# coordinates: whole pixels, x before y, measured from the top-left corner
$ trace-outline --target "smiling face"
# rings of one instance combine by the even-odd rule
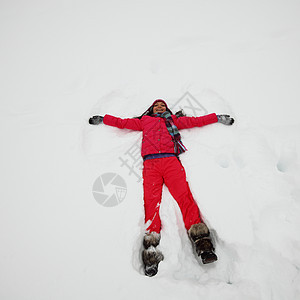
[[[153,107],[153,111],[154,115],[156,113],[162,113],[166,111],[166,106],[164,102],[160,101],[159,101],[155,103]]]

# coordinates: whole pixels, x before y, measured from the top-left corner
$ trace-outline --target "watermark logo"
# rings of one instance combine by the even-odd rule
[[[98,177],[95,181],[93,185],[93,195],[96,201],[101,205],[107,207],[113,207],[118,205],[125,199],[127,192],[127,186],[125,180],[119,175],[115,173],[105,173]]]
[[[171,110],[181,108],[187,115],[194,116],[199,116],[204,115],[208,113],[207,109],[189,92],[187,92],[183,95],[172,105],[170,107]]]
[[[141,141],[137,140],[130,148],[125,151],[123,156],[119,157],[121,162],[121,167],[126,167],[129,171],[129,175],[134,175],[139,183],[142,179],[141,175],[143,166],[143,160],[141,156]],[[174,104],[168,105],[174,114],[178,110],[183,110],[183,113],[188,116],[202,116],[208,113],[207,109],[189,92],[185,92]],[[154,146],[152,140],[147,140]],[[146,138],[146,135],[144,131],[144,138]]]

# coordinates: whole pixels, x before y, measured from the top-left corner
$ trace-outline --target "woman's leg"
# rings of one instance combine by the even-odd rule
[[[149,159],[144,162],[143,175],[144,200],[145,218],[145,223],[148,225],[147,230],[149,232],[155,232],[160,233],[161,227],[161,220],[159,215],[159,211],[161,202],[163,179],[162,174],[160,168],[161,159]]]
[[[207,227],[203,221],[198,207],[192,195],[187,182],[186,181],[186,176],[185,171],[179,160],[175,158],[174,160],[165,161],[165,174],[164,176],[165,182],[169,189],[172,195],[177,202],[181,210],[186,229],[188,230],[188,233],[193,243],[198,256],[201,256],[202,262],[205,264],[214,262],[218,259],[214,251],[214,247],[211,240],[209,231]]]
[[[144,198],[145,218],[145,222],[147,225],[147,232],[144,237],[143,243],[144,249],[142,252],[142,258],[144,266],[145,275],[150,276],[150,277],[156,275],[158,271],[158,264],[163,260],[163,256],[160,250],[156,249],[160,241],[161,219],[160,221],[159,210],[161,201],[163,181],[162,175],[160,169],[160,159],[151,159],[144,162],[143,176]]]
[[[161,159],[164,161],[164,179],[165,183],[174,199],[176,200],[180,208],[183,218],[186,229],[189,230],[192,225],[203,222],[201,216],[198,206],[193,197],[188,184],[186,180],[186,174],[184,168],[179,160],[175,157]]]

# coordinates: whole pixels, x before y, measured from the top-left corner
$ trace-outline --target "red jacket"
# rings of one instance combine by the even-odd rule
[[[143,157],[148,154],[165,153],[174,153],[174,144],[171,136],[166,126],[163,118],[159,117],[144,116],[140,119],[137,118],[125,119],[118,118],[110,115],[105,115],[103,120],[104,124],[116,127],[123,129],[124,128],[139,131],[143,131],[143,136],[141,154]],[[198,117],[181,117],[177,118],[175,115],[172,115],[172,119],[179,130],[188,128],[199,127],[214,123],[216,123],[218,119],[215,113],[207,115]]]

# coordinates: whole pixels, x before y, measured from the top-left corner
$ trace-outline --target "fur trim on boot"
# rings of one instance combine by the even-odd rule
[[[193,224],[190,228],[188,232],[189,235],[193,242],[195,242],[199,239],[206,237],[209,237],[210,233],[208,228],[205,223],[199,223],[197,224]]]
[[[157,247],[159,244],[161,236],[160,234],[155,232],[150,232],[152,233],[146,233],[144,237],[143,244],[145,249],[148,249],[150,246]]]

